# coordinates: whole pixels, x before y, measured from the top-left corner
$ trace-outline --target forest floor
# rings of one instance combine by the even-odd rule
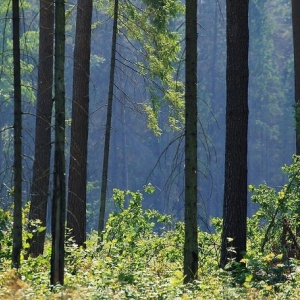
[[[77,246],[70,236],[65,242],[64,285],[50,286],[51,235],[47,235],[43,255],[33,258],[24,259],[24,254],[29,247],[26,242],[32,233],[23,230],[23,249],[20,267],[17,271],[11,268],[12,232],[12,213],[2,211],[0,222],[0,299],[75,299],[95,299],[180,300],[206,299],[211,300],[254,299],[287,299],[292,300],[300,299],[300,260],[293,257],[292,248],[294,240],[282,234],[282,219],[274,217],[274,210],[277,215],[276,203],[280,203],[282,208],[282,191],[277,192],[263,186],[257,192],[264,204],[255,215],[248,219],[247,232],[247,252],[241,262],[230,261],[225,269],[219,269],[221,241],[222,218],[211,218],[212,232],[198,231],[198,250],[199,258],[198,279],[187,285],[183,284],[183,272],[184,222],[171,223],[171,217],[150,209],[142,209],[142,193],[116,191],[115,200],[118,209],[109,215],[101,240],[99,240],[98,233],[93,231],[88,234],[84,249]],[[283,209],[282,216],[291,218],[294,206],[286,199],[289,209]],[[125,198],[128,194],[131,198],[129,204],[125,207]],[[271,231],[268,219],[268,213],[271,217],[273,226]],[[25,208],[23,224],[28,224]],[[35,233],[44,230],[37,225]],[[294,251],[294,255],[299,258],[299,254]],[[294,197],[290,197],[293,205]],[[154,228],[160,228],[158,233]]]
[[[227,299],[300,299],[300,272],[294,261],[288,266],[282,263],[280,257],[273,254],[262,256],[254,256],[244,260],[244,266],[237,264],[235,274],[218,268],[215,247],[216,235],[202,234],[201,240],[206,244],[199,248],[200,252],[199,277],[193,284],[183,285],[182,260],[180,245],[183,240],[177,240],[177,235],[161,237],[157,236],[151,240],[139,240],[133,248],[126,245],[126,249],[118,242],[112,241],[99,249],[95,242],[95,236],[87,242],[87,249],[78,249],[74,244],[70,243],[66,246],[67,254],[65,265],[65,279],[64,286],[51,287],[49,283],[50,263],[50,242],[46,247],[45,255],[22,261],[22,267],[17,271],[10,268],[10,259],[1,258],[0,271],[0,299],[138,299],[169,300],[218,299],[222,300]]]

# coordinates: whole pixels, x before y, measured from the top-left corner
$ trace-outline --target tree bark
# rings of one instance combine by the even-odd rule
[[[102,237],[102,233],[104,229],[105,219],[106,198],[107,190],[108,173],[109,153],[110,141],[111,129],[112,117],[113,97],[114,87],[115,67],[116,55],[117,33],[118,11],[119,4],[119,0],[115,0],[114,9],[114,18],[112,39],[111,58],[110,75],[109,90],[108,94],[107,115],[105,135],[104,150],[103,160],[102,177],[101,187],[100,208],[99,214],[98,233],[100,240]]]
[[[52,206],[52,242],[51,265],[51,276],[50,281],[51,285],[64,284],[64,252],[66,208],[66,201],[65,166],[65,82],[64,74],[65,52],[65,7],[64,0],[56,0],[55,5],[55,61],[54,76],[55,124],[55,128],[54,179],[54,186]]]
[[[33,165],[33,176],[31,190],[31,203],[29,215],[29,220],[35,220],[39,219],[41,222],[41,226],[46,227],[47,205],[49,193],[50,162],[51,150],[51,120],[53,103],[52,96],[53,74],[53,41],[54,19],[54,9],[52,0],[44,0],[40,2],[39,58],[38,73],[37,104],[36,113],[35,142],[35,157]],[[43,253],[46,231],[38,233],[34,233],[32,238],[28,241],[30,245],[28,254],[35,257]]]
[[[13,14],[13,62],[14,84],[14,164],[13,168],[14,174],[14,185],[13,189],[14,193],[13,227],[13,236],[12,259],[12,267],[16,268],[20,268],[20,255],[22,247],[22,140],[21,142],[22,134],[22,123],[21,88],[21,77],[20,54],[20,27],[19,4],[19,0],[13,0],[12,4]]]
[[[247,142],[248,122],[248,82],[249,78],[248,61],[249,36],[248,23],[248,12],[249,0],[227,0],[227,66],[226,73],[227,93],[226,116],[226,134],[225,157],[225,181],[224,192],[223,215],[223,225],[221,255],[220,266],[224,268],[230,258],[234,258],[238,261],[242,258],[243,254],[246,250],[246,232],[247,210],[247,150],[248,146]],[[230,251],[229,247],[233,247],[235,252]]]
[[[187,283],[197,278],[198,272],[198,243],[197,234],[198,236],[197,215],[197,1],[191,0],[186,0],[186,51],[185,82],[185,218],[184,264],[184,282]]]
[[[293,33],[294,55],[294,74],[295,96],[295,104],[296,110],[295,114],[296,124],[296,155],[300,155],[300,2],[297,0],[291,0],[292,8],[292,19]]]
[[[292,8],[292,17],[293,37],[294,59],[294,79],[295,106],[296,138],[296,155],[300,155],[300,2],[296,0],[291,0]],[[300,226],[297,226],[296,231],[298,238],[300,235]],[[300,207],[299,209],[299,217],[300,215]]]
[[[86,193],[87,171],[87,152],[88,132],[89,110],[89,90],[91,34],[92,8],[93,10],[92,0],[79,0],[77,6],[76,33],[75,39],[74,58],[73,87],[72,115],[71,132],[70,160],[69,171],[68,200],[67,227],[71,230],[71,234],[74,238],[78,246],[85,246],[86,236]]]

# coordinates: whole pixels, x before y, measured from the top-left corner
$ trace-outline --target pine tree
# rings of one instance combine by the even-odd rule
[[[47,206],[48,202],[49,192],[50,163],[51,147],[51,121],[53,102],[52,92],[53,78],[53,41],[54,19],[54,9],[52,0],[40,1],[39,46],[38,84],[37,92],[35,142],[35,154],[33,166],[33,174],[31,190],[31,202],[29,216],[29,221],[40,220],[41,227],[46,227]],[[30,246],[28,254],[35,257],[43,253],[46,230],[40,232],[36,231],[28,242]]]
[[[55,137],[54,170],[54,186],[52,206],[52,241],[51,264],[51,277],[50,279],[51,285],[64,284],[64,252],[65,230],[66,208],[66,194],[65,171],[65,75],[65,12],[65,7],[64,0],[57,0],[55,4],[55,56],[54,79],[55,122]]]
[[[21,85],[21,75],[20,52],[20,25],[19,0],[13,0],[12,4],[13,10],[13,53],[14,87],[14,164],[13,168],[14,172],[14,200],[13,223],[13,236],[12,259],[12,265],[15,269],[20,267],[20,257],[22,246],[22,140],[22,118]]]
[[[89,88],[90,66],[91,30],[92,12],[93,7],[92,0],[79,0],[77,4],[76,33],[75,39],[74,58],[73,87],[72,113],[71,134],[70,157],[69,173],[68,198],[67,227],[71,230],[71,234],[74,238],[76,243],[80,246],[84,246],[86,239],[86,193],[87,171],[87,154],[88,132],[89,110]]]
[[[198,274],[198,240],[197,238],[198,232],[197,200],[197,173],[198,169],[197,164],[197,94],[197,1],[191,0],[186,0],[186,55],[185,78],[186,82],[185,91],[185,219],[184,265],[184,282],[187,283],[197,278]]]
[[[246,232],[247,210],[247,155],[248,143],[247,139],[248,127],[248,82],[249,78],[248,61],[249,38],[248,19],[249,0],[242,0],[238,2],[234,0],[227,0],[227,60],[226,77],[227,91],[226,114],[226,134],[225,157],[225,180],[224,193],[222,242],[220,266],[224,268],[230,258],[235,258],[238,262],[246,250]],[[230,248],[234,248],[233,252]]]

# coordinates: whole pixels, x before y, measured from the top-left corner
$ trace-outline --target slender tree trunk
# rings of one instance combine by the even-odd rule
[[[77,4],[76,35],[75,39],[74,60],[73,85],[72,117],[71,132],[70,161],[69,171],[68,202],[67,225],[70,230],[78,246],[85,246],[86,236],[86,192],[87,170],[87,152],[89,109],[89,91],[91,32],[92,10],[93,9],[92,0],[79,0]]]
[[[55,5],[55,62],[54,77],[55,93],[54,97],[55,103],[55,129],[54,180],[54,187],[52,207],[52,243],[51,266],[51,285],[54,285],[58,283],[62,285],[64,284],[64,252],[66,208],[66,200],[65,167],[65,82],[64,74],[65,52],[65,7],[64,0],[56,0]]]
[[[217,106],[216,99],[215,100],[216,94],[216,85],[215,81],[216,77],[217,54],[218,50],[218,15],[219,5],[217,1],[216,1],[215,5],[214,18],[214,24],[213,43],[212,57],[211,68],[211,72],[212,70],[211,77],[211,86],[212,102],[211,107],[212,105],[212,110],[214,113],[215,109],[213,109]]]
[[[126,118],[126,114],[125,107],[121,107],[122,125],[123,126],[122,133],[122,156],[123,170],[122,174],[123,182],[123,188],[124,190],[128,190],[129,189],[128,178],[129,178],[128,173],[128,168],[127,149],[127,131]]]
[[[13,236],[12,259],[12,265],[15,269],[20,267],[20,255],[22,247],[22,144],[21,140],[22,134],[22,118],[21,95],[21,77],[20,54],[20,28],[19,5],[19,0],[13,0],[12,4],[13,6],[13,52],[14,86],[14,164],[13,168],[14,172],[14,200],[13,223]]]
[[[234,258],[239,261],[246,250],[246,232],[247,210],[247,150],[248,146],[247,142],[248,120],[248,81],[249,77],[248,64],[249,33],[248,26],[248,14],[249,0],[227,0],[227,71],[226,75],[227,89],[226,122],[225,170],[224,202],[223,207],[223,223],[222,242],[220,266],[223,267],[227,264],[229,259]],[[233,247],[235,252],[229,250],[229,247]]]
[[[296,120],[296,155],[300,155],[300,0],[292,0],[292,18],[293,32],[294,54],[294,73],[295,95],[295,100],[296,114],[295,112]]]
[[[218,99],[216,89],[216,71],[218,56],[218,16],[219,4],[216,0],[214,11],[214,21],[213,40],[213,44],[211,53],[212,57],[211,66],[211,102],[210,104],[212,113],[216,116],[219,106]],[[212,198],[208,203],[208,210],[209,216],[219,215],[218,214],[220,208],[219,201],[214,201]],[[221,184],[218,182],[214,183],[214,187],[216,194],[215,199],[218,199],[218,195],[221,189]],[[215,126],[210,126],[208,134],[212,140],[215,136]],[[216,174],[215,169],[220,166],[213,166],[213,173]]]
[[[111,58],[110,77],[108,97],[107,112],[106,128],[105,132],[104,153],[103,159],[102,178],[101,188],[100,207],[99,215],[98,234],[101,240],[102,236],[102,233],[104,229],[105,217],[106,200],[107,188],[108,174],[109,152],[111,129],[112,115],[113,99],[114,85],[115,69],[117,34],[118,11],[119,1],[115,0],[114,9],[114,18],[112,39]]]
[[[198,236],[197,215],[197,1],[191,0],[186,0],[186,44],[185,89],[185,174],[185,231],[184,254],[184,282],[187,283],[197,278],[198,272],[198,243],[197,234]]]
[[[294,78],[295,100],[295,110],[296,132],[296,155],[300,155],[300,1],[296,0],[291,0],[292,8],[292,16],[293,36],[294,58]],[[297,232],[297,236],[300,236],[300,226],[297,226],[296,230]],[[299,210],[299,217],[300,215],[300,208]]]
[[[51,119],[53,103],[52,96],[53,74],[53,41],[54,19],[54,8],[52,0],[42,0],[40,3],[40,16],[39,49],[38,81],[37,96],[35,139],[35,157],[33,165],[33,176],[31,190],[31,203],[29,215],[29,220],[34,220],[39,219],[41,222],[41,226],[46,227],[47,205],[49,193],[50,160],[51,152]],[[43,253],[46,230],[42,232],[34,234],[29,241],[30,246],[28,254],[35,257]]]

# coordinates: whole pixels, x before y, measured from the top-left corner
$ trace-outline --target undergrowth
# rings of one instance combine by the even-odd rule
[[[21,268],[17,270],[11,269],[11,214],[0,209],[0,299],[154,299],[184,299],[296,299],[300,299],[300,272],[297,234],[294,234],[299,226],[298,206],[300,179],[298,175],[300,168],[300,159],[294,156],[294,164],[283,168],[289,179],[288,184],[277,190],[264,185],[258,187],[250,186],[253,201],[258,203],[260,207],[254,216],[248,219],[248,252],[240,262],[230,261],[224,270],[219,268],[220,236],[222,225],[222,219],[213,219],[214,233],[199,231],[199,279],[188,285],[183,285],[182,263],[183,259],[182,252],[184,240],[184,225],[181,221],[173,225],[169,216],[163,215],[155,210],[142,208],[143,196],[140,192],[114,190],[113,199],[118,209],[108,217],[105,231],[100,242],[97,232],[89,232],[85,249],[77,247],[71,237],[67,239],[65,247],[65,286],[50,287],[49,283],[51,244],[49,235],[46,241],[44,255],[34,258],[22,259]],[[26,224],[26,211],[25,207],[24,212],[24,221]],[[37,222],[36,231],[42,230]],[[146,191],[153,192],[152,188],[148,186]],[[27,232],[24,239],[31,233]]]

